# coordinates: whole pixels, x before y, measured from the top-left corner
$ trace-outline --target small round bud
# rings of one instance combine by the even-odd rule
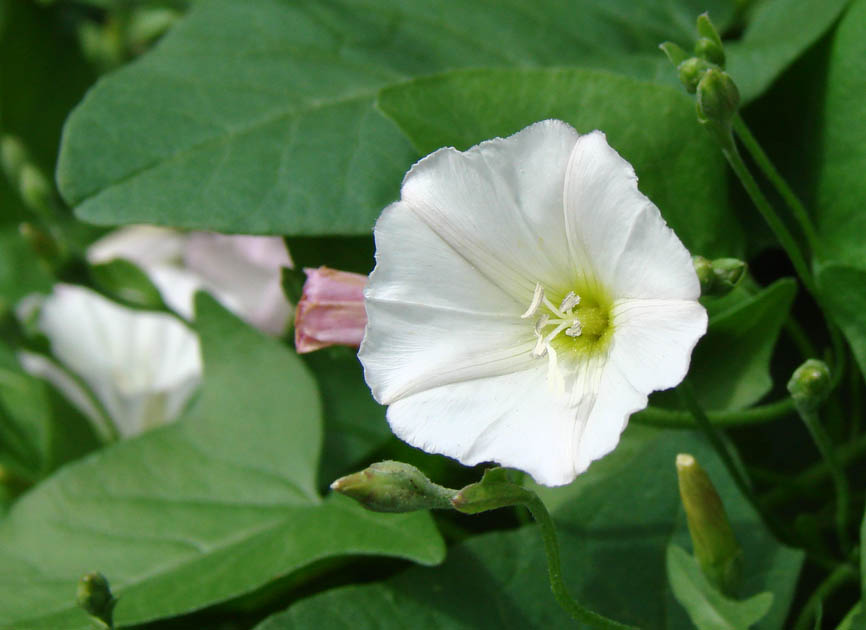
[[[19,192],[24,202],[30,207],[40,213],[50,208],[52,202],[53,190],[51,185],[47,179],[40,170],[30,163],[27,163],[22,166],[19,176]]]
[[[426,509],[451,507],[450,500],[457,492],[438,485],[429,480],[421,471],[411,465],[395,461],[385,461],[373,464],[364,470],[341,478],[331,484],[331,489],[354,499],[370,510],[381,512],[408,512]]]
[[[77,601],[80,607],[93,617],[109,628],[113,627],[112,617],[114,607],[117,601],[112,594],[108,581],[101,573],[93,572],[85,575],[80,579],[77,589]]]
[[[698,85],[706,72],[714,67],[705,60],[697,57],[691,57],[677,65],[677,70],[679,78],[688,92],[692,94],[696,92]]]
[[[695,53],[698,57],[718,66],[724,68],[726,59],[723,47],[711,39],[702,37],[697,42],[695,46]]]
[[[737,542],[720,497],[706,472],[702,469],[693,456],[689,454],[679,454],[676,458],[679,490],[694,550],[694,555],[702,571],[710,581],[723,592],[730,595],[736,592],[742,575],[742,550]]]
[[[25,147],[17,137],[9,135],[4,135],[0,141],[0,164],[7,176],[10,180],[17,181],[22,168],[29,160],[29,158]]]
[[[722,41],[717,30],[710,20],[708,13],[703,13],[697,19],[697,30],[700,36],[695,48],[695,54],[704,59],[723,68],[725,63],[725,55]]]
[[[787,385],[788,390],[797,407],[809,410],[816,410],[830,393],[832,382],[830,371],[826,363],[816,359],[809,359],[795,370]]]
[[[713,121],[723,124],[729,125],[731,119],[737,111],[739,103],[739,92],[731,77],[726,73],[718,69],[710,67],[702,76],[697,87],[697,99],[699,116],[705,121]]]
[[[693,259],[693,264],[700,283],[702,296],[708,296],[719,297],[725,295],[735,288],[745,275],[747,264],[743,261],[732,258],[723,258],[712,260],[696,255]]]

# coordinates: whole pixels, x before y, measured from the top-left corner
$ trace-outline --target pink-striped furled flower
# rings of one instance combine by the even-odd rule
[[[367,281],[367,276],[323,267],[313,269],[305,268],[306,280],[303,287],[302,296],[295,311],[295,345],[298,353],[306,353],[333,345],[359,346],[364,334],[367,319],[364,304],[364,291]]]

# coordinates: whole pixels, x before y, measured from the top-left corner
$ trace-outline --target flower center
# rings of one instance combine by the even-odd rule
[[[571,290],[560,300],[558,306],[546,295],[542,285],[537,282],[529,307],[520,317],[535,320],[536,344],[531,353],[536,359],[548,355],[551,361],[555,362],[557,351],[570,351],[580,353],[587,353],[602,349],[610,333],[611,325],[607,300],[600,299],[594,295],[592,291],[585,291],[583,295]]]

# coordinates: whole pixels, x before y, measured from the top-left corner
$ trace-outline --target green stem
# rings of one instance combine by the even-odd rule
[[[636,630],[633,626],[626,625],[607,618],[584,607],[575,601],[568,592],[563,580],[558,544],[554,525],[549,513],[540,498],[533,493],[531,498],[527,499],[523,504],[528,508],[539,527],[542,537],[546,553],[551,589],[558,603],[575,620],[603,630]]]
[[[822,461],[804,471],[785,485],[777,487],[767,493],[762,499],[762,504],[768,507],[774,507],[783,504],[790,499],[802,496],[803,491],[815,487],[830,476],[830,471],[826,463]],[[866,435],[862,435],[853,441],[846,444],[840,445],[836,454],[840,465],[844,467],[858,460],[866,451]]]
[[[841,545],[844,550],[849,549],[850,543],[847,531],[848,507],[850,497],[847,480],[843,470],[835,456],[834,446],[820,422],[817,410],[800,407],[798,411],[825,463],[833,481],[836,495],[836,520],[837,534]]]
[[[772,163],[747,126],[741,116],[738,114],[733,117],[732,126],[740,141],[754,161],[778,192],[783,200],[790,208],[794,217],[801,229],[813,254],[819,253],[820,242],[816,231],[805,207]]]
[[[818,294],[816,286],[807,262],[800,249],[794,236],[777,214],[762,192],[746,166],[733,141],[726,145],[722,145],[721,150],[754,204],[765,220],[790,259],[799,278],[808,291],[817,298]]]
[[[794,412],[793,402],[789,397],[775,402],[753,407],[745,410],[721,411],[709,411],[704,413],[712,425],[718,427],[731,427],[744,426],[765,423],[787,416]],[[634,421],[644,424],[667,428],[693,429],[696,425],[693,414],[689,411],[672,410],[655,407],[648,407],[632,417]]]
[[[838,566],[817,588],[809,598],[799,614],[794,626],[794,630],[808,630],[818,608],[826,598],[841,586],[850,581],[856,581],[858,577],[857,573],[849,564],[843,564]]]
[[[677,388],[677,393],[684,405],[690,412],[698,426],[704,433],[719,456],[742,494],[747,497],[754,503],[754,495],[750,485],[743,477],[740,471],[717,429],[713,426],[697,399],[693,388],[688,381],[684,380]]]

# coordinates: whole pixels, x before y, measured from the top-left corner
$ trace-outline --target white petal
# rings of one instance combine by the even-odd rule
[[[610,359],[635,389],[646,394],[652,391],[674,387],[683,380],[688,370],[692,350],[707,328],[707,315],[705,310],[697,301],[683,300],[618,300],[613,307],[614,336]]]
[[[579,386],[569,395],[556,395],[548,381],[546,361],[539,361],[534,367],[519,372],[454,383],[408,396],[390,405],[386,414],[392,429],[398,437],[426,451],[448,455],[467,465],[490,461],[527,471],[537,482],[550,486],[562,485],[571,482],[580,471],[581,462],[574,445],[584,448],[580,437],[597,395],[590,387],[598,387],[601,363],[584,365],[581,375],[570,377]]]
[[[597,460],[614,450],[618,443],[621,435],[627,425],[630,415],[646,407],[647,403],[647,395],[636,390],[625,378],[613,363],[607,361],[598,388],[598,393],[583,432],[575,435],[575,473],[579,474],[585,471],[593,461]]]
[[[370,277],[364,297],[369,300],[408,303],[475,313],[512,313],[518,317],[528,305],[531,294],[523,302],[504,291],[477,267],[458,253],[444,241],[404,203],[398,202],[385,208],[375,227],[376,249],[376,266]],[[374,317],[368,326],[375,330],[378,326]]]
[[[691,262],[691,256],[673,232],[665,223],[656,207],[637,188],[637,178],[631,165],[609,146],[603,133],[596,131],[579,138],[570,158],[565,181],[565,219],[571,252],[579,271],[590,273],[615,298],[698,299],[699,284]]]
[[[153,265],[179,263],[182,257],[187,238],[185,234],[173,229],[147,225],[132,225],[114,231],[90,245],[87,251],[87,260],[92,263],[101,263],[120,258],[131,261],[142,267],[149,267]]]
[[[200,232],[191,234],[185,253],[186,266],[202,278],[206,287],[232,310],[249,323],[271,334],[282,334],[292,310],[282,289],[281,280],[281,268],[291,266],[291,261],[282,239],[277,237],[227,235]]]
[[[365,377],[377,401],[383,404],[390,404],[410,394],[460,380],[469,380],[526,368],[533,365],[532,349],[536,342],[534,328],[517,314],[504,316],[467,313],[448,308],[388,301],[370,297],[366,303],[368,324],[359,357],[364,366]]]
[[[174,311],[189,321],[194,318],[194,297],[196,292],[204,287],[203,280],[196,274],[179,267],[164,265],[155,265],[145,270],[153,284],[157,287],[164,302]]]
[[[563,184],[569,156],[577,139],[577,132],[566,123],[551,120],[537,123],[507,138],[486,141],[464,152],[450,148],[440,149],[417,163],[404,179],[401,199],[457,252],[505,290],[519,296],[525,309],[539,280],[546,288],[563,291],[568,289],[568,251],[562,216],[558,211],[562,206]]]
[[[175,418],[200,380],[201,370],[200,350],[197,337],[175,318],[165,314],[136,311],[118,305],[87,289],[70,285],[57,285],[42,309],[39,325],[50,340],[54,355],[71,370],[80,375],[103,404],[122,435],[134,435],[149,426],[166,422]]]

